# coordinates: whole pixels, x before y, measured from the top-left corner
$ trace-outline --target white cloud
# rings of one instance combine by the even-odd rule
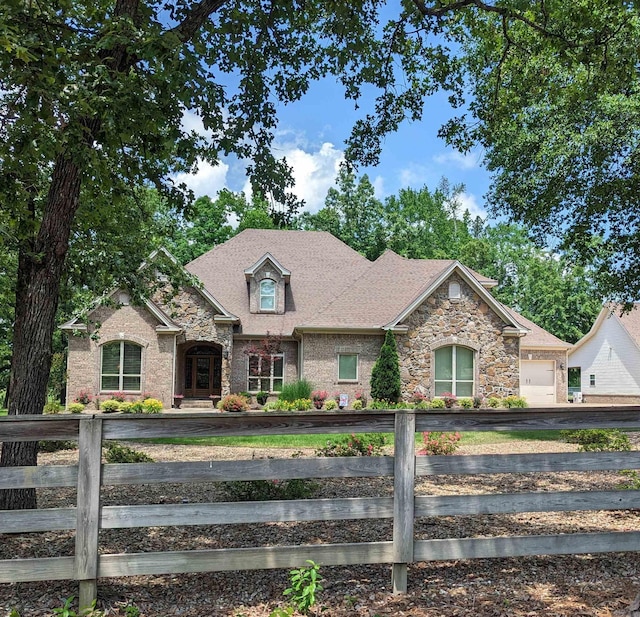
[[[471,217],[475,219],[476,216],[480,216],[483,219],[487,217],[487,213],[478,203],[475,195],[466,192],[458,195],[457,198],[460,205],[460,208],[459,212],[460,216],[467,210],[469,210]]]
[[[306,151],[297,142],[286,144],[278,144],[273,147],[279,156],[284,156],[291,167],[295,184],[292,191],[297,197],[305,201],[305,211],[316,212],[323,207],[328,189],[333,186],[341,163],[344,159],[344,152],[338,149],[331,143],[325,142],[316,151]]]
[[[374,194],[377,199],[381,200],[386,197],[384,184],[384,178],[378,174],[372,181],[372,183],[374,190]]]
[[[468,170],[477,168],[480,166],[482,159],[482,155],[480,151],[476,150],[464,154],[454,150],[449,150],[443,153],[432,157],[433,161],[438,164],[447,167],[454,167],[460,169]]]
[[[229,170],[229,165],[221,162],[215,166],[203,160],[199,160],[197,172],[194,174],[181,173],[176,175],[174,179],[176,183],[184,182],[188,188],[192,190],[196,197],[207,195],[214,199],[219,191],[227,185],[227,174]]]

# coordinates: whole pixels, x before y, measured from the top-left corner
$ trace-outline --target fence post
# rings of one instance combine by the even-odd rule
[[[414,497],[415,475],[415,413],[407,410],[397,410],[395,414],[394,476],[394,505],[392,585],[394,594],[407,593],[407,564],[413,562],[414,532]]]
[[[81,419],[79,429],[79,455],[77,497],[77,511],[75,565],[75,577],[79,582],[79,606],[80,610],[90,606],[97,598],[98,543],[101,473],[102,418],[93,417],[86,419]]]

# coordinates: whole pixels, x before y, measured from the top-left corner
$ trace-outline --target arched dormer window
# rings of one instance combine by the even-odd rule
[[[275,311],[276,307],[276,285],[274,281],[270,279],[265,279],[260,282],[260,311]]]
[[[101,346],[101,391],[141,392],[142,346],[128,341],[115,341]]]

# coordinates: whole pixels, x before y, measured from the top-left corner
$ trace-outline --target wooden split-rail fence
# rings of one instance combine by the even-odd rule
[[[0,512],[0,534],[76,530],[75,556],[0,560],[0,583],[51,580],[78,580],[80,606],[88,606],[97,596],[97,579],[107,577],[298,567],[310,559],[323,565],[390,564],[393,591],[403,593],[407,587],[407,565],[419,561],[627,551],[640,551],[640,531],[421,540],[414,537],[414,518],[463,515],[588,510],[640,509],[640,491],[538,492],[510,494],[414,496],[415,477],[454,474],[488,474],[639,469],[640,451],[622,452],[441,456],[415,456],[415,431],[499,431],[597,428],[640,429],[640,407],[591,408],[584,406],[540,410],[460,411],[445,413],[406,411],[269,413],[170,413],[159,415],[107,415],[17,416],[0,418],[0,441],[79,440],[78,465],[0,468],[0,488],[77,487],[77,507]],[[394,455],[377,457],[268,459],[235,461],[105,464],[101,460],[102,440],[131,440],[151,438],[366,432],[394,433]],[[392,541],[118,554],[99,552],[100,529],[189,525],[258,524],[273,521],[321,521],[358,519],[393,519]],[[245,480],[393,476],[393,497],[324,499],[246,503],[198,503],[101,506],[101,486],[174,482],[195,483]]]

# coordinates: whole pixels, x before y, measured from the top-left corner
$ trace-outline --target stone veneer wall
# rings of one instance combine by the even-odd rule
[[[233,325],[227,323],[219,324],[215,323],[214,318],[217,313],[213,307],[193,288],[187,288],[179,293],[168,302],[162,304],[159,296],[156,301],[171,319],[183,328],[183,332],[177,336],[179,362],[177,367],[176,384],[176,392],[182,392],[182,385],[184,366],[184,354],[187,347],[185,344],[192,342],[214,343],[222,347],[222,397],[231,392],[231,368],[233,353]]]
[[[555,363],[555,403],[566,403],[568,395],[568,372],[567,374],[568,361],[567,350],[542,350],[523,347],[526,342],[526,336],[522,343],[520,356],[521,360],[534,360],[532,361],[553,360]],[[562,365],[564,369],[559,368]]]
[[[515,337],[505,337],[502,333],[504,323],[482,298],[461,278],[455,275],[444,283],[415,310],[404,322],[409,328],[407,334],[396,334],[403,387],[403,397],[410,397],[416,389],[432,397],[434,390],[434,353],[437,348],[447,345],[460,345],[475,349],[475,395],[486,397],[491,396],[505,396],[519,393],[519,339]],[[449,280],[456,281],[461,285],[460,299],[448,299]]]
[[[101,346],[108,342],[124,340],[133,342],[142,346],[142,368],[141,391],[148,392],[154,397],[160,399],[166,407],[171,407],[173,364],[174,334],[161,334],[156,331],[157,321],[145,307],[127,305],[117,308],[100,307],[91,314],[91,322],[102,324],[97,330],[89,325],[90,332],[84,337],[69,335],[67,390],[67,403],[72,402],[80,390],[86,390],[96,397],[107,399],[109,394],[100,392]],[[97,334],[98,340],[92,340],[88,334]],[[132,394],[130,398],[135,398],[137,394]]]
[[[370,400],[370,383],[371,371],[378,357],[384,339],[383,335],[327,334],[304,334],[303,343],[303,377],[313,383],[315,388],[327,390],[330,396],[336,392],[348,394],[350,403],[354,400],[355,391],[363,391]],[[339,382],[338,377],[338,353],[358,353],[358,383],[348,382]]]
[[[244,350],[251,346],[260,344],[261,339],[254,340],[234,340],[234,351],[231,369],[231,392],[235,393],[247,390],[247,357]],[[298,380],[298,345],[297,341],[291,340],[284,340],[281,346],[284,357],[284,383]]]

